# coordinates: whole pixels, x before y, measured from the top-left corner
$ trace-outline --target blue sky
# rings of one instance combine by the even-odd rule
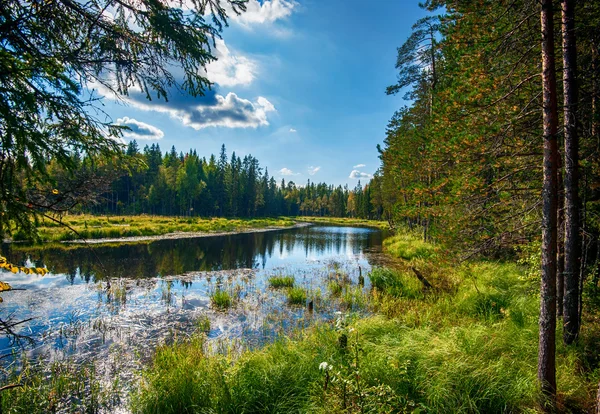
[[[249,0],[249,12],[239,17],[233,17],[217,45],[218,62],[208,67],[208,76],[215,84],[213,91],[203,98],[172,96],[169,102],[148,102],[134,96],[125,104],[106,99],[105,111],[116,121],[132,128],[125,141],[136,138],[141,147],[147,144],[158,143],[164,152],[174,144],[179,152],[195,148],[202,157],[218,153],[222,142],[226,145],[229,157],[234,150],[239,155],[251,154],[278,179],[304,184],[307,180],[354,186],[359,178],[364,184],[379,166],[376,144],[382,143],[387,123],[395,111],[405,104],[401,95],[387,96],[383,90],[396,80],[395,60],[397,47],[408,37],[412,24],[425,14],[414,0],[373,0],[368,2],[355,0],[274,0],[266,1]]]

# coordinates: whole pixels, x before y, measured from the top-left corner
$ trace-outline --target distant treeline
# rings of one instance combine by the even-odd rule
[[[140,151],[137,141],[131,141],[124,152],[128,167],[90,167],[91,161],[84,158],[74,161],[80,164],[80,169],[93,169],[96,175],[105,173],[109,180],[106,191],[92,203],[80,207],[82,211],[98,214],[145,214],[213,217],[251,217],[308,215],[381,219],[382,207],[377,191],[372,191],[372,185],[361,186],[360,180],[354,189],[308,181],[304,186],[283,179],[278,183],[274,177],[270,176],[267,168],[262,168],[255,157],[247,155],[242,158],[233,153],[228,157],[224,144],[218,157],[212,154],[208,158],[199,156],[194,149],[186,153],[180,152],[173,146],[169,152],[163,153],[158,144],[147,145]]]

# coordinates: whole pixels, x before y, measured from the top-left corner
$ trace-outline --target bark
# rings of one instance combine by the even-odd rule
[[[559,152],[558,161],[558,207],[557,230],[557,249],[558,253],[557,262],[557,277],[556,281],[557,297],[557,317],[562,317],[563,313],[563,305],[562,307],[564,292],[564,277],[565,255],[565,242],[564,201],[564,187],[562,166],[560,154]]]
[[[540,308],[539,327],[538,376],[543,394],[546,398],[544,405],[546,409],[552,410],[555,405],[556,381],[556,370],[555,359],[556,345],[555,341],[556,319],[556,281],[557,259],[557,163],[558,159],[557,136],[557,104],[552,0],[542,0],[541,16],[542,38],[542,53],[543,113],[543,148],[544,152],[543,161],[543,193],[542,250]]]
[[[579,286],[581,247],[580,232],[579,183],[579,144],[577,130],[576,110],[577,104],[576,65],[576,46],[574,26],[574,0],[562,0],[562,29],[563,63],[564,117],[564,128],[565,146],[564,155],[565,175],[564,179],[565,195],[565,255],[563,317],[563,340],[565,344],[572,344],[576,339],[579,332]]]
[[[592,43],[591,53],[592,59],[592,106],[591,111],[592,115],[591,132],[592,139],[596,139],[597,146],[600,150],[600,89],[599,85],[600,81],[600,57],[598,52],[599,44],[598,37],[595,36]]]
[[[597,394],[596,409],[596,414],[600,414],[600,383],[599,385]]]

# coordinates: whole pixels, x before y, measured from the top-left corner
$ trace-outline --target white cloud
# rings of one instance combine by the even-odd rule
[[[362,172],[358,170],[353,170],[348,177],[353,179],[368,178],[372,178],[372,175],[367,173]]]
[[[123,136],[130,139],[143,140],[158,140],[164,137],[163,131],[158,128],[154,126],[137,120],[132,118],[125,117],[117,119],[116,124],[121,126],[125,126],[129,128],[129,130],[123,130]]]
[[[249,26],[255,24],[272,23],[278,20],[283,19],[291,15],[294,9],[297,5],[296,1],[288,0],[266,0],[261,3],[257,0],[249,0],[247,4],[247,11],[243,12],[239,15],[231,14],[231,19],[239,23],[244,26]]]
[[[295,173],[291,170],[287,168],[281,168],[283,169],[279,170],[279,174],[283,176],[294,176],[299,175],[299,173]]]
[[[235,93],[231,92],[224,96],[209,91],[206,96],[197,98],[174,91],[169,97],[169,102],[155,99],[151,101],[147,100],[144,94],[138,90],[131,89],[128,96],[120,96],[123,101],[138,109],[168,114],[173,118],[181,121],[184,125],[198,130],[209,127],[244,128],[255,128],[269,125],[268,113],[277,111],[274,105],[266,98],[259,96],[254,102],[249,100],[238,97]],[[106,96],[112,95],[105,88],[95,85],[100,94]]]
[[[289,131],[291,133],[295,133],[298,131],[296,129],[292,128],[290,128]]]
[[[353,167],[354,169],[361,168],[365,167],[367,165],[363,164],[357,164],[359,165],[354,165]]]
[[[225,97],[218,95],[215,96],[216,102],[214,105],[200,105],[191,107],[184,111],[176,111],[170,114],[181,121],[186,125],[198,130],[208,127],[247,128],[255,128],[268,125],[267,113],[275,111],[275,107],[265,97],[260,97],[254,102],[240,98],[235,93],[231,92]]]
[[[321,168],[320,166],[315,167],[311,166],[309,167],[308,168],[308,174],[311,175],[311,176],[316,174]]]
[[[209,63],[206,68],[207,76],[209,80],[223,86],[249,85],[255,79],[256,63],[243,56],[234,54],[233,55],[222,39],[216,39],[216,47],[213,53],[218,60]]]

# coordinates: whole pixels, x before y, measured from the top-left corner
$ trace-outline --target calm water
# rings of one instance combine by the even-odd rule
[[[384,236],[378,229],[330,226],[311,226],[278,231],[177,240],[163,240],[136,244],[88,246],[74,245],[38,248],[3,244],[2,252],[11,262],[29,266],[46,266],[51,272],[44,277],[2,272],[0,279],[21,290],[3,293],[4,302],[0,306],[0,318],[16,320],[34,318],[18,327],[18,332],[31,337],[35,341],[27,345],[28,355],[46,360],[69,358],[80,360],[99,357],[135,367],[160,343],[191,334],[210,321],[209,336],[217,346],[231,346],[235,343],[254,346],[297,327],[306,326],[314,321],[333,318],[336,311],[360,311],[359,306],[336,299],[328,292],[327,283],[333,275],[344,275],[357,290],[359,273],[367,275]],[[269,289],[268,278],[274,275],[292,275],[297,285],[305,288],[314,304],[314,312],[309,312],[305,306],[289,306],[284,291]],[[232,308],[224,312],[213,309],[209,297],[217,289],[225,289],[237,300]],[[0,354],[5,354],[16,346],[6,338],[0,340]],[[137,357],[123,358],[134,353]]]

